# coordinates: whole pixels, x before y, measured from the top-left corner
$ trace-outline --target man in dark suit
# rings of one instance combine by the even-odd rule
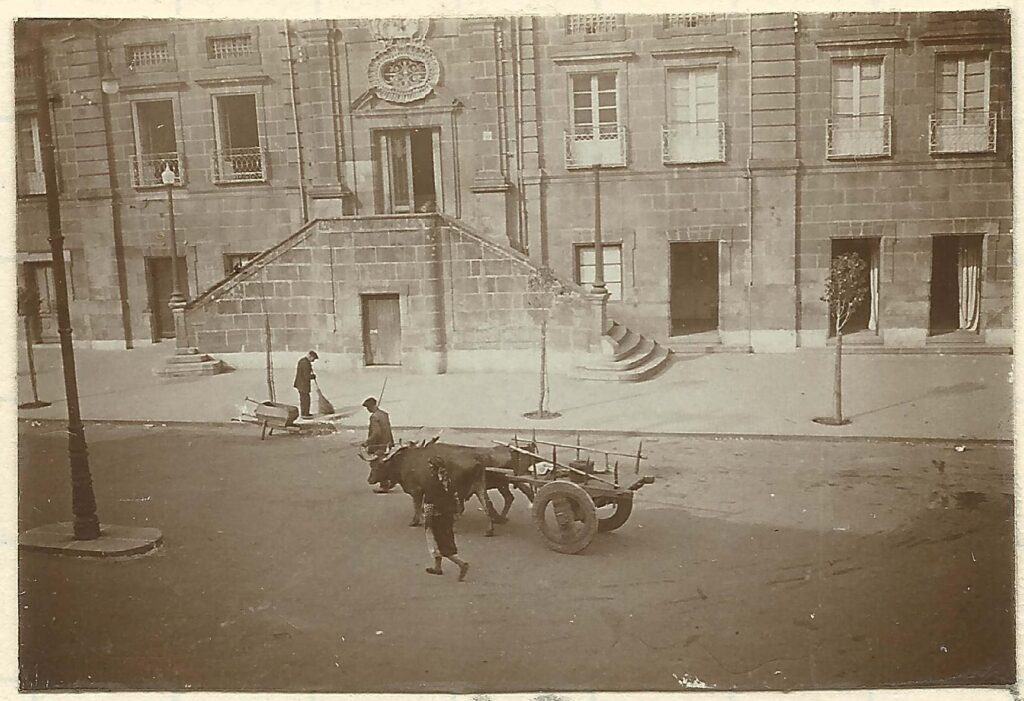
[[[313,417],[310,413],[310,401],[311,381],[316,378],[312,371],[312,363],[318,359],[318,355],[315,351],[311,350],[298,361],[295,379],[293,385],[298,390],[300,401],[300,417],[306,419],[312,419]]]
[[[378,460],[386,454],[390,448],[394,446],[394,440],[390,423],[389,414],[378,407],[376,398],[371,397],[364,400],[363,405],[370,414],[367,440],[363,444],[366,448],[367,452]],[[378,493],[385,493],[391,490],[395,485],[389,481],[382,481],[374,491]]]

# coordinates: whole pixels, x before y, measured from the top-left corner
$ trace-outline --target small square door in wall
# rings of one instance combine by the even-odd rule
[[[362,314],[364,361],[366,365],[401,365],[401,320],[399,294],[369,294],[362,296]]]

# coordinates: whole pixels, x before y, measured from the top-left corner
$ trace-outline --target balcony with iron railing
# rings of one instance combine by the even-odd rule
[[[995,112],[976,112],[969,113],[946,115],[931,114],[929,122],[929,153],[933,155],[968,153],[996,153],[997,117]]]
[[[267,178],[267,170],[265,153],[263,147],[252,147],[248,148],[220,149],[213,152],[212,173],[212,182],[219,184],[255,182],[264,182]]]
[[[588,168],[597,165],[608,167],[622,167],[626,165],[626,130],[624,126],[614,125],[600,126],[597,132],[590,131],[579,133],[565,132],[565,153],[566,167],[570,169]]]
[[[865,114],[863,115],[835,115],[826,121],[826,151],[828,159],[846,159],[888,157],[892,155],[892,144],[891,139],[892,119],[890,114]]]
[[[167,166],[175,173],[175,185],[180,186],[184,184],[184,173],[179,156],[176,152],[160,153],[138,154],[132,158],[132,186],[138,188],[163,187],[162,174]]]
[[[663,126],[662,135],[662,160],[665,165],[723,162],[726,160],[726,140],[724,123],[717,121],[702,121],[700,122],[673,122]]]

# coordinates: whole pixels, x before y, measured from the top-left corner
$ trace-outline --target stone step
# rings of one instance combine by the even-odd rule
[[[748,345],[743,345],[735,346],[718,343],[688,343],[670,340],[666,345],[673,353],[683,355],[693,355],[697,354],[701,355],[715,353],[753,353],[752,347]]]
[[[639,382],[652,378],[664,369],[668,363],[670,351],[664,347],[655,345],[655,350],[643,364],[627,370],[599,370],[580,368],[575,375],[579,379],[612,382]]]
[[[1013,348],[1009,346],[1001,346],[972,343],[966,344],[941,343],[915,347],[889,347],[877,345],[863,345],[849,344],[843,343],[843,355],[860,355],[874,354],[885,355],[1013,355]],[[828,349],[833,349],[834,345],[830,344]]]
[[[615,362],[621,360],[635,353],[644,339],[641,335],[631,330],[627,329],[625,335],[618,341],[617,346],[612,358]]]
[[[632,352],[621,357],[595,359],[583,365],[583,369],[601,371],[607,370],[614,371],[621,371],[630,370],[641,365],[649,359],[656,349],[657,345],[653,340],[638,336],[639,341],[633,348]]]
[[[204,359],[197,362],[175,362],[175,358],[180,358],[184,356],[171,356],[165,365],[155,368],[154,374],[164,377],[178,377],[212,375],[218,374],[224,371],[224,364],[219,360],[204,354]]]

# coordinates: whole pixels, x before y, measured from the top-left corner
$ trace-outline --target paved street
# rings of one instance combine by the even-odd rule
[[[412,504],[404,494],[373,495],[351,445],[362,431],[312,437],[275,436],[261,443],[255,427],[155,426],[89,426],[87,431],[101,523],[161,527],[166,544],[154,554],[126,561],[84,561],[32,553],[20,554],[21,674],[24,688],[174,689],[374,692],[559,690],[678,690],[682,684],[746,690],[939,685],[1003,685],[1013,682],[1012,447],[1005,445],[918,444],[856,441],[651,438],[645,444],[657,482],[641,491],[631,520],[616,533],[599,535],[582,556],[559,555],[545,548],[521,497],[494,539],[483,538],[485,520],[472,501],[458,527],[459,548],[472,565],[468,583],[427,575],[422,531],[406,527]],[[19,531],[71,517],[64,432],[57,422],[19,424]],[[483,445],[506,434],[445,432],[446,441]],[[635,450],[635,439],[593,436],[588,441]]]

